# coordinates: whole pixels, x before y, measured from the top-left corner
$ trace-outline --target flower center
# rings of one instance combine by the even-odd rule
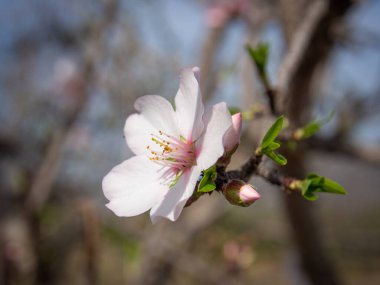
[[[156,147],[147,146],[147,148],[153,156],[149,158],[152,161],[166,167],[169,167],[171,173],[177,174],[190,167],[194,165],[195,159],[195,153],[194,144],[186,141],[182,136],[178,139],[165,133],[160,130],[159,135],[151,134],[151,140],[155,143]]]

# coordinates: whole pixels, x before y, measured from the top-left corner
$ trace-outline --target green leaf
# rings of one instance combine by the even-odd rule
[[[266,68],[269,51],[269,44],[265,43],[260,43],[254,48],[248,44],[246,46],[246,50],[247,50],[250,57],[256,66],[259,72],[260,76],[265,76],[265,70]]]
[[[308,191],[302,196],[306,199],[310,201],[314,201],[318,199],[318,196],[313,193],[315,192],[309,191]]]
[[[284,120],[284,116],[279,116],[274,123],[267,132],[263,139],[261,144],[259,148],[264,149],[272,143],[273,143],[282,129]]]
[[[287,160],[283,155],[276,153],[272,151],[268,151],[270,152],[266,152],[265,155],[266,155],[272,159],[274,161],[280,165],[283,166],[287,164]]]
[[[316,133],[320,130],[321,126],[319,122],[311,122],[303,128],[303,133],[302,138],[308,138],[315,134]]]
[[[295,134],[295,138],[298,139],[306,139],[312,136],[318,132],[321,128],[321,127],[329,122],[333,116],[334,113],[332,111],[328,116],[322,119],[313,121],[308,124],[304,127],[297,130],[296,130]]]
[[[275,150],[279,148],[281,145],[279,142],[275,141],[274,141],[270,143],[267,148],[271,150]]]
[[[210,192],[216,189],[215,181],[217,176],[216,167],[215,165],[211,167],[210,168],[203,171],[203,176],[199,183],[197,191],[205,193],[206,192]]]
[[[281,143],[275,140],[279,134],[282,129],[284,121],[284,116],[281,116],[277,118],[277,119],[267,132],[262,141],[262,142],[257,151],[259,153],[267,155],[269,157],[277,163],[281,165],[286,165],[287,161],[285,157],[273,151],[276,150],[281,146]]]
[[[205,192],[210,192],[214,190],[215,190],[216,186],[215,183],[209,183],[202,186],[203,187],[198,188],[198,192],[207,193]]]
[[[325,177],[324,182],[321,193],[322,192],[338,194],[340,194],[344,195],[348,193],[346,191],[340,184],[330,179],[326,178]]]
[[[317,174],[313,173],[309,173],[307,177],[307,179],[311,179],[320,178],[322,177]]]
[[[311,191],[311,187],[310,187],[312,183],[312,180],[307,179],[303,181],[302,180],[301,189],[301,193],[305,199],[312,201],[314,201],[318,199],[318,196],[313,193],[313,191]]]
[[[308,175],[306,179],[302,181],[301,189],[300,189],[303,196],[304,197],[309,200],[314,201],[319,197],[314,193],[320,192],[338,194],[343,194],[341,195],[347,194],[345,190],[341,185],[336,182],[332,180],[316,174],[312,173]]]
[[[241,109],[237,107],[231,106],[233,107],[228,107],[230,114],[233,115],[238,113],[241,112]]]
[[[301,187],[301,191],[302,195],[305,195],[307,192],[310,186],[311,182],[312,181],[307,179],[303,181],[302,182]]]

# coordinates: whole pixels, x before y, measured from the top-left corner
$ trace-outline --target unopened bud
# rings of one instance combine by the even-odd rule
[[[305,132],[301,127],[300,129],[298,129],[294,132],[293,137],[296,140],[300,140],[304,138]]]
[[[235,149],[238,144],[240,143],[240,139],[242,126],[242,113],[238,113],[231,116],[232,123],[231,127],[227,130],[223,138],[223,143],[225,151],[225,152],[229,152]]]
[[[243,181],[239,180],[230,180],[223,188],[223,193],[226,198],[231,204],[246,207],[250,205],[254,202],[260,198],[260,194],[254,189],[252,185],[248,184]]]
[[[231,127],[227,130],[223,138],[224,153],[222,157],[220,157],[217,163],[218,166],[223,166],[225,167],[230,163],[231,157],[239,146],[242,126],[242,114],[240,113],[236,113],[238,114],[235,114],[231,117],[232,123]]]

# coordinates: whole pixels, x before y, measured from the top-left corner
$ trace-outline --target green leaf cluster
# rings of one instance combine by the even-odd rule
[[[276,141],[276,139],[283,127],[284,120],[284,116],[280,116],[274,123],[267,132],[263,139],[261,144],[257,150],[257,154],[264,154],[271,158],[272,160],[281,165],[286,165],[287,161],[287,159],[282,155],[274,151],[276,150],[281,146],[280,142]]]
[[[254,48],[248,44],[246,45],[246,49],[248,52],[252,60],[255,64],[261,77],[266,78],[266,68],[269,51],[269,44],[265,43],[260,43]]]
[[[316,174],[312,173],[307,176],[308,177],[301,182],[300,189],[303,196],[306,200],[314,201],[318,199],[318,196],[314,193],[318,192],[331,193],[345,195],[346,193],[345,189],[341,185],[336,182],[332,180]]]
[[[210,192],[216,189],[216,186],[215,181],[217,177],[216,167],[215,165],[205,170],[203,170],[203,176],[200,181],[198,187],[197,192],[200,192],[205,193]]]
[[[333,111],[330,115],[325,118],[320,120],[316,120],[311,122],[304,127],[296,130],[294,136],[295,139],[298,140],[302,139],[306,139],[312,136],[318,132],[321,128],[321,127],[329,122],[333,116]]]

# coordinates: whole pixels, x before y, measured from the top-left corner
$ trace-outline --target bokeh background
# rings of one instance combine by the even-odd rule
[[[380,108],[380,1],[239,0],[235,1],[117,0],[18,0],[14,1],[0,0],[0,284],[333,284],[380,284]],[[224,100],[231,106],[265,113],[266,103],[263,87],[244,48],[246,42],[254,45],[261,41],[271,44],[268,70],[273,87],[277,85],[279,70],[299,28],[317,11],[319,5],[325,5],[322,19],[314,30],[323,36],[313,37],[304,57],[312,62],[293,80],[293,93],[301,93],[289,115],[298,124],[335,112],[333,119],[295,155],[304,173],[315,171],[336,180],[348,190],[347,196],[324,195],[316,202],[301,202],[256,177],[251,180],[263,198],[247,209],[232,206],[218,193],[202,198],[184,211],[177,222],[152,225],[147,214],[131,218],[118,218],[104,206],[106,202],[101,189],[102,178],[112,167],[131,156],[123,138],[123,128],[126,117],[133,112],[133,102],[139,96],[155,93],[173,99],[178,87],[178,71],[185,66],[200,66],[202,70],[202,89],[206,105]],[[248,158],[268,125],[268,120],[260,116],[245,124],[241,146],[234,158],[230,168],[236,168]]]

